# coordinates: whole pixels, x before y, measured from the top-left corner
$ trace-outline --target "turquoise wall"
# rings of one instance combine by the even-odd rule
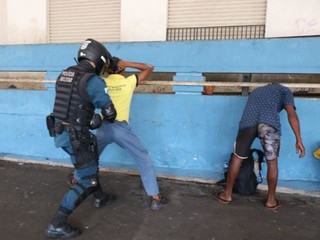
[[[130,121],[134,131],[145,144],[153,159],[158,173],[180,177],[197,178],[207,180],[219,180],[222,176],[222,163],[229,158],[237,132],[238,124],[247,96],[211,96],[188,94],[135,94],[133,98]],[[320,73],[320,61],[319,54],[320,38],[299,38],[297,39],[278,39],[229,41],[144,43],[110,43],[106,44],[112,54],[130,60],[153,63],[156,71],[185,73],[202,72],[283,72]],[[68,156],[61,150],[54,147],[53,139],[48,136],[45,124],[45,116],[52,111],[54,92],[52,88],[48,90],[0,90],[0,156],[23,158],[43,162],[69,163]],[[297,111],[300,118],[303,139],[307,152],[306,157],[300,160],[295,152],[295,138],[287,121],[285,112],[281,114],[283,133],[281,149],[279,160],[279,174],[280,184],[296,188],[320,190],[320,161],[313,157],[311,152],[320,146],[318,118],[320,120],[320,100],[315,98],[296,98]],[[23,45],[1,46],[0,71],[47,71],[47,79],[53,78],[59,70],[73,63],[78,49],[78,44]],[[135,166],[127,153],[115,145],[110,145],[101,156],[101,166],[121,170],[136,170]],[[253,147],[260,147],[257,140]],[[266,165],[262,169],[265,177]]]
[[[309,38],[258,39],[254,40],[234,40],[182,42],[144,42],[122,43],[106,43],[105,45],[112,54],[130,60],[154,63],[155,71],[162,72],[213,72],[248,73],[320,73],[320,68],[319,63],[320,37],[311,37]],[[43,71],[54,72],[73,64],[80,44],[41,44],[39,45],[0,45],[0,71]]]

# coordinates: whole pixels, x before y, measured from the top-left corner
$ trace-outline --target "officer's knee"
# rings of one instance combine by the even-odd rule
[[[87,186],[87,187],[82,184],[79,182],[72,186],[71,190],[75,192],[77,196],[75,203],[75,207],[79,206],[85,199],[93,193],[98,190],[98,188],[99,184],[95,184]]]

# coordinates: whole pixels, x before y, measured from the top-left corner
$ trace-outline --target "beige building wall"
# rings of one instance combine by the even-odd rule
[[[168,0],[134,0],[121,0],[121,42],[136,41],[165,41],[166,39],[167,20],[168,8]]]
[[[26,44],[47,43],[48,14],[47,5],[49,0],[0,0],[0,44]],[[320,35],[320,0],[267,0],[266,29],[266,37],[283,37]],[[143,41],[165,41],[168,22],[168,6],[171,0],[121,0],[120,42]]]
[[[0,28],[0,44],[27,44],[42,43],[46,43],[46,19],[47,13],[46,8],[47,0],[0,0],[1,7],[0,8],[1,17]]]
[[[268,0],[267,4],[266,27],[266,37],[290,37],[320,35],[320,0]]]
[[[0,44],[6,44],[8,42],[7,29],[7,0],[0,0]]]

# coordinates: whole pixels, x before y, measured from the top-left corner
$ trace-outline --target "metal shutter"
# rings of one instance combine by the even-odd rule
[[[93,38],[103,42],[120,41],[120,24],[121,0],[97,0],[93,1],[81,0],[48,0],[48,39],[49,43],[73,43],[82,42],[87,38]]]
[[[266,4],[267,0],[169,0],[168,8],[168,28],[198,27],[234,26],[249,25],[265,25],[266,11]]]
[[[169,0],[167,37],[167,41],[181,41],[204,40],[227,39],[239,39],[264,38],[265,32],[266,4],[266,0]]]

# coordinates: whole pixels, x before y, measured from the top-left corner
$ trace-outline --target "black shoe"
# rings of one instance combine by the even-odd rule
[[[45,234],[47,237],[54,238],[71,238],[79,236],[81,233],[80,229],[76,227],[72,227],[72,226],[66,223],[63,224],[63,225],[55,227],[54,225],[50,224],[49,224],[45,230]]]
[[[100,208],[106,205],[109,205],[116,201],[116,196],[111,194],[104,193],[104,195],[99,197],[100,198],[96,197],[95,196],[94,203],[94,207],[96,208]]]
[[[160,200],[156,200],[152,198],[151,197],[150,208],[152,210],[157,211],[159,210],[167,204],[168,204],[169,200],[163,197],[160,197]]]

